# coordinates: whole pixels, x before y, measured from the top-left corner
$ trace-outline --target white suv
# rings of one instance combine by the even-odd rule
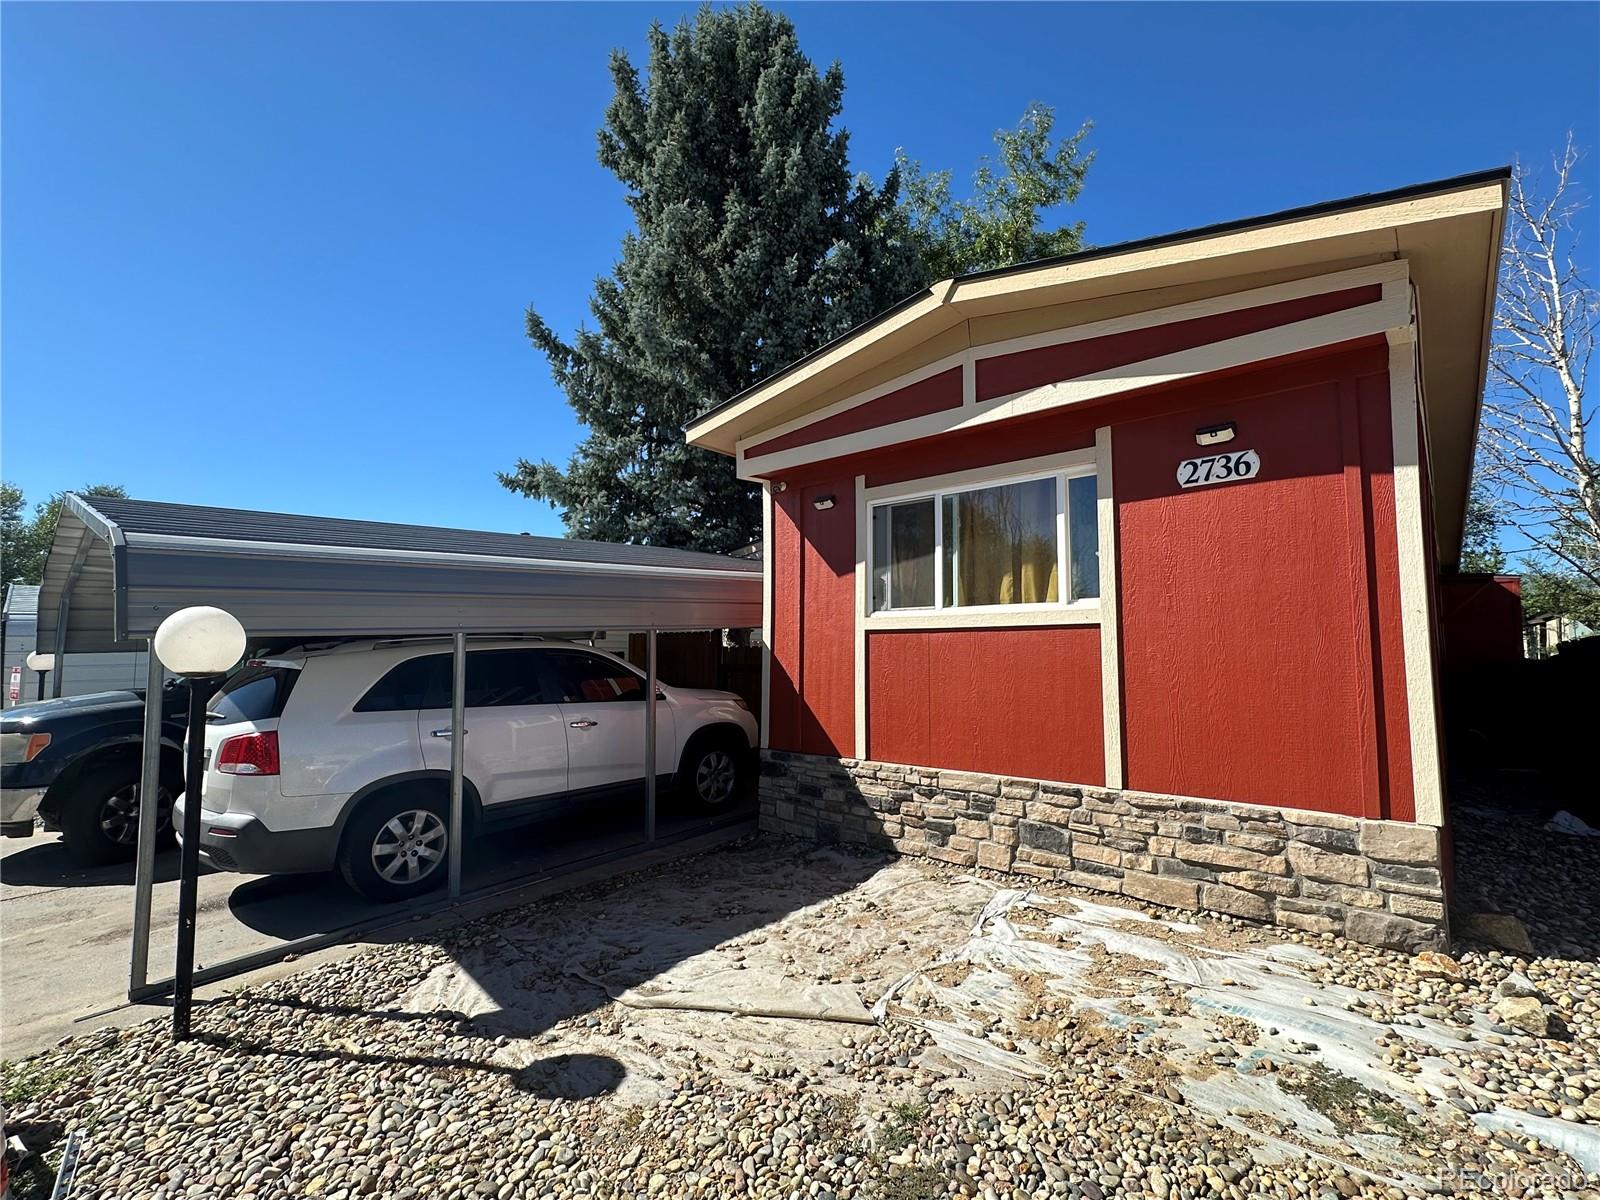
[[[400,900],[440,884],[445,874],[450,748],[450,650],[435,640],[359,642],[253,660],[229,679],[209,703],[202,799],[200,856],[214,868],[258,874],[338,869],[353,888],[374,899]],[[604,652],[564,642],[523,639],[474,644],[467,654],[464,814],[469,830],[483,832],[535,818],[554,801],[635,790],[644,782],[645,675]],[[758,726],[744,702],[731,693],[660,686],[656,708],[659,784],[684,788],[705,807],[726,807],[735,801],[753,758]],[[181,830],[185,796],[177,801],[173,824]]]

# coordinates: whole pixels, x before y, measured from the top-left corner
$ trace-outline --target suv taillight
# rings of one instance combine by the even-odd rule
[[[279,756],[278,737],[275,731],[230,737],[218,747],[216,765],[218,771],[227,774],[261,776],[277,776],[279,772]]]

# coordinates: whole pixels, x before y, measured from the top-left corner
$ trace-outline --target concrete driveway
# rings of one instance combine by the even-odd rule
[[[56,834],[36,833],[32,838],[0,840],[0,1059],[16,1059],[103,1024],[122,1024],[152,1015],[147,1006],[115,1011],[126,1001],[132,924],[133,864],[86,869],[74,865]],[[373,922],[397,911],[391,906],[373,904],[350,892],[336,874],[265,876],[204,872],[199,880],[196,968],[280,946],[285,942]],[[468,843],[464,865],[464,886],[470,892],[549,880],[569,870],[639,845],[643,808],[634,800],[555,813],[546,820],[511,833]],[[154,981],[172,976],[176,941],[178,852],[160,854],[153,897],[149,976]],[[658,829],[663,843],[749,820],[747,807],[713,818],[684,810],[664,796]]]

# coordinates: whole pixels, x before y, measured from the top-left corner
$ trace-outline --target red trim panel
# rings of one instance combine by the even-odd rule
[[[976,396],[979,403],[1051,383],[1076,378],[1192,348],[1373,303],[1382,299],[1382,285],[1375,284],[1126,332],[976,360]]]
[[[744,455],[747,460],[775,452],[959,407],[962,403],[962,368],[958,366],[829,417],[747,448]]]
[[[1103,786],[1104,753],[1099,630],[1096,625],[1040,628],[884,632],[868,635],[868,756],[875,760]]]

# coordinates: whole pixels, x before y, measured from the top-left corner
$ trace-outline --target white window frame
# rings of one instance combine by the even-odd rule
[[[860,555],[866,570],[866,586],[861,589],[864,627],[874,629],[1099,623],[1100,597],[1070,600],[1072,574],[1069,520],[1069,479],[1098,476],[1097,452],[1092,447],[1063,454],[861,490],[859,525],[866,542]],[[944,606],[944,497],[952,494],[1043,479],[1056,481],[1057,561],[1061,599],[1055,602]],[[929,499],[934,505],[934,606],[873,610],[873,595],[878,566],[872,525],[877,508]],[[1097,477],[1096,498],[1100,490]]]

